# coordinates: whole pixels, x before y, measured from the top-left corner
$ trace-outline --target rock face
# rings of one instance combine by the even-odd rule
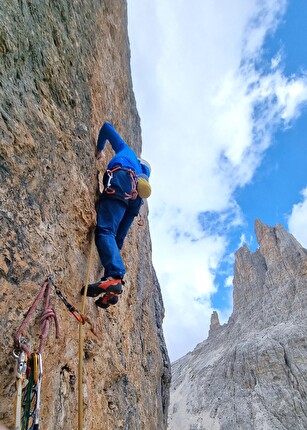
[[[95,164],[95,145],[99,129],[105,120],[112,122],[137,154],[141,153],[141,131],[131,81],[126,2],[122,0],[62,0],[52,1],[30,0],[2,0],[0,14],[0,121],[1,125],[0,172],[1,181],[0,192],[0,269],[1,285],[0,308],[0,384],[1,390],[0,423],[14,428],[15,371],[17,363],[12,356],[14,336],[48,274],[54,274],[56,284],[77,308],[81,307],[80,289],[86,277],[92,231],[95,224],[95,202],[97,195],[97,172]],[[127,269],[125,290],[116,306],[105,311],[96,307],[92,298],[87,300],[84,339],[83,391],[84,395],[84,430],[131,429],[166,429],[170,368],[162,331],[163,307],[159,286],[151,260],[151,245],[147,220],[147,204],[142,209],[146,227],[132,226],[122,252]],[[41,398],[40,427],[45,430],[77,428],[78,324],[52,290],[50,303],[55,308],[60,325],[60,337],[56,339],[52,322],[43,349],[43,376]],[[24,334],[33,352],[38,350],[40,329],[40,312],[35,312]],[[100,279],[102,270],[95,250],[90,273],[90,282]],[[108,146],[105,164],[113,153]]]
[[[217,315],[213,315],[208,339],[197,346],[193,352],[176,361],[173,366],[173,380],[171,390],[169,429],[194,430],[256,430],[307,429],[307,251],[281,225],[271,228],[257,220],[255,226],[259,249],[253,253],[245,246],[239,249],[236,255],[234,275],[234,310],[227,324],[220,326]]]

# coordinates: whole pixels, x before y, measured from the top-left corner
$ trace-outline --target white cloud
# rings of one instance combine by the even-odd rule
[[[171,358],[178,358],[178,353],[193,348],[199,335],[196,329],[199,320],[205,328],[211,310],[210,295],[215,291],[214,273],[225,252],[229,231],[242,223],[242,215],[234,200],[233,193],[252,179],[265,151],[270,146],[272,133],[277,126],[286,125],[299,115],[301,105],[307,100],[307,77],[285,77],[281,68],[281,53],[266,65],[262,64],[261,51],[266,35],[275,29],[286,7],[286,0],[257,0],[229,2],[224,0],[218,7],[215,0],[188,3],[175,0],[154,2],[130,0],[128,4],[133,77],[137,101],[142,122],[143,154],[153,166],[151,180],[153,193],[149,200],[151,233],[153,245],[153,260],[161,284],[166,311],[165,326],[166,338],[172,339]],[[217,223],[207,218],[203,224],[199,220],[199,213],[214,213]],[[202,304],[192,300],[199,295],[205,298]],[[204,282],[199,284],[199,272]]]
[[[227,287],[231,287],[233,284],[233,276],[229,276],[226,278],[225,285]]]
[[[303,201],[293,206],[292,211],[289,217],[288,222],[288,226],[289,230],[294,236],[301,244],[303,246],[307,249],[307,186],[301,193],[303,197]]]
[[[280,66],[281,61],[282,57],[282,55],[280,51],[276,56],[272,58],[271,63],[271,69],[273,70],[277,68],[279,66]]]

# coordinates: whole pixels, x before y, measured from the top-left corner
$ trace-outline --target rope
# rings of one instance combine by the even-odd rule
[[[41,318],[41,326],[42,324],[40,339],[40,344],[38,353],[41,354],[43,349],[43,344],[48,335],[50,325],[53,320],[55,322],[56,332],[56,338],[60,337],[59,336],[59,325],[55,311],[50,305],[50,286],[49,280],[48,283],[46,290],[46,299],[45,308],[43,314]]]
[[[54,309],[50,305],[50,283],[48,279],[43,282],[43,284],[40,291],[32,305],[29,309],[27,314],[23,322],[19,328],[16,334],[14,339],[17,346],[24,351],[30,356],[30,351],[24,342],[21,342],[21,335],[23,331],[26,326],[37,308],[39,303],[45,295],[45,308],[41,320],[41,332],[40,339],[39,353],[41,353],[43,349],[43,344],[48,334],[50,323],[53,319],[54,320],[56,331],[56,338],[60,337],[59,336],[59,325],[57,317]]]
[[[83,343],[84,345],[83,331],[82,329],[83,325],[81,321],[79,321],[79,355],[78,378],[78,430],[83,430],[83,382],[82,378],[83,362]],[[86,278],[83,298],[82,303],[81,314],[84,315],[85,309],[86,299],[89,281],[90,271],[95,240],[94,232],[93,232],[91,241],[89,258],[88,263]]]

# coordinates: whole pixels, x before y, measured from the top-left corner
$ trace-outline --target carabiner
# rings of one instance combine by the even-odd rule
[[[82,325],[84,325],[86,321],[84,315],[76,309],[73,311],[72,312],[73,316],[76,318],[78,322],[82,323]]]
[[[107,173],[109,177],[108,179],[107,186],[106,188],[110,188],[112,179],[113,179],[113,172],[111,170],[107,170]]]

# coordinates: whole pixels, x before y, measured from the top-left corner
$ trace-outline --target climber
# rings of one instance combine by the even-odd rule
[[[151,170],[148,162],[138,157],[135,153],[124,141],[111,124],[105,122],[99,132],[97,144],[97,160],[102,160],[103,152],[107,139],[116,153],[107,166],[103,179],[104,188],[97,205],[97,223],[95,233],[95,242],[104,270],[104,275],[99,282],[88,285],[87,296],[96,297],[104,292],[104,297],[100,297],[94,302],[98,307],[107,308],[111,305],[115,305],[118,301],[118,295],[122,293],[123,280],[126,270],[120,252],[129,229],[134,219],[139,213],[144,198],[150,197],[151,189],[148,181]],[[84,286],[80,292],[84,295]]]

